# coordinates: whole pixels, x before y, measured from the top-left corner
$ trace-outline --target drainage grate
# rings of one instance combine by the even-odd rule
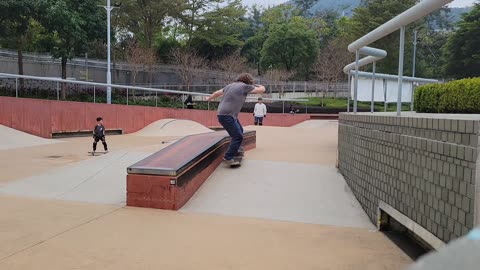
[[[48,158],[55,159],[61,158],[64,156],[53,155],[52,156],[48,156]]]

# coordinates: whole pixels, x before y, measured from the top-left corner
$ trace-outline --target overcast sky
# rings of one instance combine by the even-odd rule
[[[257,4],[262,6],[266,6],[283,3],[287,1],[288,0],[243,0],[244,3],[250,6],[254,4]],[[450,7],[463,7],[472,5],[477,0],[454,0],[450,5]]]

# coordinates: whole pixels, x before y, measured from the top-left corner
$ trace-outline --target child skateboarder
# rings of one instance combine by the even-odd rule
[[[266,116],[267,114],[267,110],[266,106],[263,102],[263,100],[260,96],[258,99],[258,103],[255,105],[254,110],[254,123],[256,127],[258,125],[263,126],[263,120]]]
[[[231,142],[224,156],[224,162],[228,165],[232,166],[239,165],[239,161],[236,161],[234,158],[239,150],[243,141],[243,128],[238,120],[238,114],[243,106],[248,94],[260,94],[265,92],[265,87],[260,85],[254,85],[254,79],[250,74],[246,73],[240,75],[236,81],[228,85],[222,89],[215,92],[208,97],[207,102],[219,97],[223,96],[218,108],[217,114],[218,120],[227,132],[231,138]]]
[[[93,146],[93,150],[92,155],[95,155],[95,153],[97,146],[97,144],[101,139],[105,152],[108,152],[108,149],[107,144],[105,138],[105,128],[103,124],[103,118],[101,117],[96,118],[97,124],[95,127],[93,131],[93,140],[94,138]]]

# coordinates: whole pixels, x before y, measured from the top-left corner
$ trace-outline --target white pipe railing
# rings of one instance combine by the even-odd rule
[[[61,79],[57,78],[51,78],[34,76],[3,73],[0,73],[0,78],[24,79],[53,82],[73,84],[90,86],[97,87],[110,87],[119,89],[134,90],[150,91],[160,93],[177,94],[181,95],[204,96],[210,96],[210,94],[196,92],[192,92],[176,90],[161,89],[157,88],[152,88],[133,86],[125,85],[111,84],[91,82]],[[309,100],[303,99],[283,99],[267,98],[263,98],[263,100],[272,101],[278,101],[301,102],[306,102]],[[247,97],[248,100],[257,99],[254,97]]]
[[[357,104],[359,69],[362,66],[372,63],[375,65],[376,61],[382,59],[381,55],[373,55],[382,50],[371,48],[366,46],[400,29],[399,68],[398,76],[395,77],[398,79],[398,90],[397,111],[397,115],[401,115],[401,101],[402,91],[404,54],[405,26],[410,24],[422,18],[445,5],[453,1],[454,0],[423,0],[418,3],[409,9],[390,20],[349,45],[348,48],[349,51],[356,54],[356,60],[354,63],[347,65],[344,69],[345,73],[350,74],[351,70],[355,69],[354,92],[354,113],[357,113]],[[366,54],[370,56],[363,59],[359,59],[359,54]],[[375,70],[371,77],[376,78]],[[374,86],[375,81],[372,81],[372,93]],[[372,107],[374,101],[372,95]]]
[[[405,77],[404,75],[403,80],[408,82],[429,83],[438,83],[439,81],[440,80],[415,77]],[[378,73],[375,73],[375,77],[378,79],[384,79],[397,80],[399,76],[395,75]],[[373,73],[367,72],[359,71],[359,77],[369,78],[373,78]],[[351,69],[350,74],[350,75],[354,75],[356,71],[352,70]]]
[[[398,30],[402,27],[410,24],[424,17],[432,12],[453,1],[454,0],[424,0],[402,13],[392,19],[359,39],[352,43],[348,46],[348,50],[353,53],[370,44]]]
[[[386,57],[387,56],[387,52],[385,50],[369,47],[364,47],[358,50],[361,55],[366,55],[376,57],[381,59]]]
[[[378,61],[382,59],[377,57],[372,56],[368,56],[359,60],[359,67],[362,67]],[[354,71],[357,63],[353,62],[344,67],[343,71],[346,75],[350,71]]]

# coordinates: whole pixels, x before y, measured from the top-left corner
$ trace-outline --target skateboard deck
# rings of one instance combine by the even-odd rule
[[[237,155],[233,157],[234,160],[239,162],[239,164],[235,165],[230,165],[231,168],[240,167],[241,165],[242,160],[244,156],[244,151],[243,147],[240,147],[240,148],[237,153]]]
[[[87,152],[93,156],[95,156],[95,154],[106,154],[109,152],[101,152],[99,151],[93,152],[89,151],[91,152]]]
[[[241,166],[242,158],[243,160],[243,155],[241,156],[236,156],[233,158],[234,160],[239,162],[239,164],[235,165],[230,165],[231,169],[232,168],[240,167]]]

